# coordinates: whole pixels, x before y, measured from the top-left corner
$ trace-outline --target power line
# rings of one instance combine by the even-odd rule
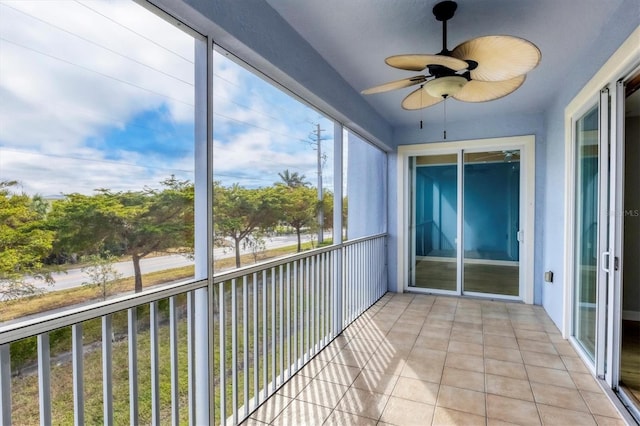
[[[5,4],[4,6],[14,10],[32,19],[75,37],[117,55],[130,61],[136,63],[154,71],[193,87],[193,83],[185,80],[159,69],[149,65],[129,56],[119,52],[87,38],[63,28],[42,19],[26,12]]]
[[[189,63],[193,64],[194,62],[188,58],[183,56],[180,54],[171,50],[160,44],[154,40],[139,33],[131,28],[126,26],[110,17],[100,12],[77,0],[76,3],[90,10],[96,14],[101,16],[108,20],[132,33],[149,42],[164,50],[173,54]]]
[[[225,99],[235,104],[248,110],[257,112],[269,118],[279,121],[282,119],[269,115],[261,111],[252,108],[248,106],[237,102],[230,98],[231,97],[215,95],[215,81],[214,83],[214,97],[221,99]],[[281,105],[266,101],[265,98],[261,98],[270,108],[278,110],[288,115],[291,111],[282,107]],[[235,87],[243,89],[246,87],[223,77],[214,72],[213,76]],[[269,85],[270,88],[287,97],[297,102],[299,102],[294,98],[281,91],[276,87],[272,85]],[[308,119],[303,119],[305,120],[293,122],[292,124],[315,123]],[[306,109],[313,110],[300,102],[300,106]],[[260,78],[252,74],[251,73],[251,78],[259,79]]]
[[[272,134],[285,137],[289,139],[293,139],[298,141],[307,142],[303,139],[301,139],[296,136],[291,135],[274,131],[270,129],[251,123],[233,118],[219,113],[214,112],[214,116],[217,116],[246,126],[251,127],[257,128],[268,132]],[[215,129],[215,124],[214,127]]]
[[[183,104],[187,106],[194,107],[194,104],[166,95],[144,87],[128,81],[97,71],[62,58],[38,50],[33,48],[2,37],[0,37],[1,40],[19,47],[36,53],[56,60],[78,68],[101,76],[139,89],[174,101]]]

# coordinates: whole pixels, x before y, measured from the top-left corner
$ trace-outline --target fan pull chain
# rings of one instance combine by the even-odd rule
[[[446,113],[447,97],[448,96],[444,95],[444,103],[443,101],[444,109],[444,128],[443,132],[444,140],[447,140],[446,133],[447,116]]]
[[[421,98],[421,108],[424,104],[423,99],[423,89],[424,85],[420,85],[420,90],[421,90],[420,94]],[[423,129],[423,125],[424,107],[423,109],[422,107],[421,112],[420,129]]]

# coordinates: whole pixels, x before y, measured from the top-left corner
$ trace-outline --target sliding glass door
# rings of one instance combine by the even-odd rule
[[[599,228],[599,203],[600,199],[604,202],[606,196],[598,197],[600,188],[599,179],[599,159],[601,155],[599,144],[598,117],[599,109],[597,103],[581,116],[575,123],[575,201],[574,210],[575,214],[574,229],[574,272],[575,286],[573,294],[573,335],[591,361],[595,362],[596,328],[597,313],[596,309],[597,295],[599,248],[598,243],[599,231],[605,231]],[[606,223],[601,223],[600,227],[606,226]]]
[[[463,291],[467,293],[483,293],[518,297],[520,293],[519,263],[520,187],[520,149],[464,153],[463,216],[464,230]]]
[[[421,288],[430,288],[454,293],[458,291],[457,269],[457,230],[458,202],[457,153],[450,154],[416,157],[413,176],[414,201],[413,216],[413,274],[412,285]]]
[[[517,146],[496,149],[459,149],[453,152],[411,157],[411,253],[409,286],[434,293],[459,295],[464,294],[518,299],[522,299],[520,262],[521,242],[521,180],[520,166],[521,148]]]

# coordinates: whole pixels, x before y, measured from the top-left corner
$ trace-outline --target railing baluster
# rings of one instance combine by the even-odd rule
[[[128,308],[128,339],[129,389],[129,399],[130,425],[133,426],[138,425],[139,409],[138,384],[137,342],[137,307]]]
[[[113,425],[113,398],[112,391],[113,387],[112,378],[112,315],[106,315],[102,317],[102,344],[103,388],[103,420],[105,425]]]
[[[243,293],[242,302],[242,319],[243,341],[243,396],[244,416],[248,416],[249,412],[249,383],[250,379],[249,362],[249,328],[248,313],[249,309],[248,302],[248,280],[245,274],[242,281],[242,289]]]
[[[301,361],[300,369],[304,365],[305,361],[305,335],[306,337],[305,328],[306,324],[305,319],[306,312],[305,305],[306,294],[305,293],[305,287],[306,283],[305,276],[305,263],[304,259],[300,260],[299,272],[300,276],[299,285],[299,311],[300,321],[299,325],[300,331],[300,339],[299,358]]]
[[[371,289],[371,284],[370,279],[371,275],[370,260],[370,243],[371,242],[367,241],[364,250],[364,255],[363,264],[365,279],[364,281],[365,285],[365,294],[363,297],[363,303],[361,307],[361,314],[366,309],[367,303],[371,298],[369,293]]]
[[[266,400],[271,393],[268,384],[268,365],[269,367],[268,358],[268,314],[267,279],[266,270],[262,270],[262,277],[261,285],[262,291],[262,337],[263,335],[262,344],[262,351],[263,385],[265,394],[264,396]]]
[[[317,258],[316,269],[316,311],[316,351],[320,351],[323,346],[322,322],[324,317],[322,292],[323,288],[322,274],[323,268],[323,254],[319,254],[316,258]]]
[[[0,345],[0,425],[11,425],[11,377],[10,344]]]
[[[293,328],[293,352],[294,372],[297,372],[299,368],[298,358],[298,296],[297,298],[298,290],[298,263],[297,261],[293,263],[293,322],[292,320]]]
[[[320,314],[318,318],[319,322],[319,342],[320,348],[324,347],[326,343],[326,338],[325,340],[326,333],[325,322],[327,313],[325,304],[326,288],[326,278],[325,274],[326,260],[326,253],[322,253],[319,257],[319,310]]]
[[[356,261],[357,265],[358,275],[357,300],[356,310],[353,318],[355,320],[360,312],[362,304],[364,288],[364,267],[362,264],[364,258],[363,249],[362,245],[357,245],[357,252],[358,252]]]
[[[316,296],[315,298],[316,278],[316,256],[311,256],[310,261],[310,270],[309,293],[309,308],[310,312],[309,335],[310,342],[309,349],[309,356],[312,357],[316,352],[316,341],[315,324],[316,326],[315,316],[317,312],[315,308]]]
[[[277,377],[276,364],[276,295],[276,279],[275,272],[272,268],[271,273],[271,292],[270,290],[271,298],[271,352],[270,356],[271,364],[271,375],[272,391],[275,392],[277,388],[276,377]]]
[[[253,348],[254,357],[253,361],[254,371],[254,392],[255,396],[254,403],[252,407],[253,408],[257,407],[260,403],[259,371],[259,359],[258,336],[259,335],[258,328],[258,319],[259,315],[258,310],[258,294],[257,273],[253,273],[253,340],[254,341]]]
[[[309,269],[310,265],[310,258],[305,258],[304,261],[305,267],[304,271],[303,294],[303,305],[304,309],[303,314],[303,333],[304,337],[303,358],[303,362],[307,362],[309,358],[310,348],[309,340],[310,330],[309,328],[310,320],[309,316],[310,312],[309,306],[310,288],[310,273]]]
[[[291,312],[291,263],[286,263],[286,289],[287,287],[286,296],[286,322],[287,354],[287,358],[286,362],[287,368],[287,378],[290,378],[293,374],[291,370],[292,361],[291,357],[292,353],[292,338],[291,331],[292,327]]]
[[[226,320],[225,285],[225,281],[221,281],[219,284],[219,358],[220,370],[219,374],[220,390],[220,404],[218,421],[223,425],[226,421],[226,402],[227,398],[226,379],[226,350],[227,346],[226,339]],[[190,417],[191,422],[192,417]]]
[[[83,351],[83,328],[82,323],[77,323],[72,326],[72,363],[73,375],[72,373],[73,387],[74,415],[74,425],[84,425],[84,384],[83,366],[84,362]]]
[[[365,291],[366,285],[366,278],[364,260],[365,262],[365,249],[364,245],[358,245],[359,249],[358,261],[359,269],[359,283],[360,283],[358,295],[358,303],[357,310],[354,316],[354,320],[362,312],[362,308],[364,304]]]
[[[9,343],[0,346],[0,426],[11,425],[11,352],[10,348],[11,344]]]
[[[50,358],[49,333],[44,333],[37,336],[38,370],[39,394],[39,402],[40,424],[43,425],[50,425],[52,420],[51,413],[51,398],[50,375]]]
[[[283,272],[283,265],[279,265],[278,269],[279,273],[279,337],[279,346],[280,344],[279,357],[280,383],[282,385],[284,382],[284,349],[285,351],[284,342],[284,325],[283,292],[284,281]]]
[[[232,378],[232,423],[237,425],[238,421],[237,415],[238,409],[238,370],[237,366],[238,360],[238,347],[237,324],[237,293],[236,278],[231,281],[231,319],[232,343],[231,341],[232,349]],[[223,423],[226,419],[222,419]]]
[[[172,425],[177,426],[179,423],[179,390],[178,339],[178,325],[176,300],[176,296],[171,296],[169,300],[170,319],[169,320],[170,346],[171,387],[171,415]]]
[[[349,309],[348,308],[350,304],[350,293],[349,286],[345,285],[344,283],[348,282],[349,278],[350,268],[346,265],[348,265],[349,254],[349,247],[345,247],[343,250],[342,258],[342,280],[341,291],[343,299],[342,308],[341,306],[342,314],[342,320],[340,323],[340,330],[344,330],[344,324],[348,322]]]
[[[195,353],[194,349],[195,341],[195,334],[194,319],[195,315],[194,296],[194,291],[186,292],[187,304],[187,355],[188,395],[188,421],[190,426],[195,426]],[[223,378],[221,375],[220,379],[220,383],[223,383]]]
[[[321,280],[322,298],[322,310],[323,314],[322,319],[322,328],[321,332],[322,336],[322,348],[327,344],[327,330],[326,323],[328,312],[328,305],[326,304],[327,298],[327,277],[326,272],[327,260],[329,256],[328,253],[322,253],[322,269],[321,267],[322,274]]]
[[[160,403],[159,399],[160,395],[159,380],[159,359],[158,354],[159,350],[158,333],[158,302],[152,302],[149,304],[150,316],[149,332],[150,334],[150,358],[151,380],[151,423],[155,425],[159,424],[160,420]]]

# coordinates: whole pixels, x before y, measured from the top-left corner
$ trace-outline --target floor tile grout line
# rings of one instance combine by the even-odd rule
[[[553,338],[553,329],[551,333],[545,325],[545,319],[540,311],[533,309],[533,315],[527,314],[518,315],[514,310],[509,310],[509,319],[510,329],[514,337],[520,357],[520,363],[523,367],[524,375],[529,385],[529,389],[533,397],[539,421],[542,421],[542,413],[539,406],[547,406],[589,415],[595,421],[595,415],[583,394],[590,391],[587,389],[582,389],[577,385],[576,380],[571,373],[579,374],[581,372],[575,369],[569,370],[567,362],[563,357],[562,353],[558,349],[558,345],[561,341]],[[552,370],[565,372],[569,375],[571,384],[573,385],[572,390],[577,390],[580,397],[585,406],[587,411],[572,410],[572,409],[539,402],[533,392],[532,384],[554,385],[550,383],[531,379],[530,371],[527,366],[535,367],[537,365],[526,363],[523,355],[523,351],[538,353],[537,351],[530,351],[531,348],[522,348],[522,341],[541,341],[536,339],[518,338],[515,330],[525,330],[519,334],[525,335],[530,331],[545,333],[547,339],[545,343],[550,343],[554,350],[554,355],[560,358],[564,368],[551,367]],[[483,364],[484,388],[485,402],[485,425],[489,422],[489,413],[488,400],[487,395],[494,395],[488,392],[488,374],[486,368],[487,359],[494,359],[486,357],[485,348],[492,345],[487,345],[485,335],[490,333],[485,333],[486,320],[483,310],[485,304],[480,304],[480,315],[482,323],[482,342],[483,350],[482,354]],[[400,308],[401,312],[396,317],[393,323],[392,327],[388,328],[381,337],[384,339],[375,346],[380,346],[388,336],[392,334],[391,329],[401,321],[402,316],[406,314],[416,297],[415,295],[406,303],[399,303],[397,307],[390,306],[390,308]],[[406,360],[415,349],[418,338],[427,324],[427,319],[434,307],[438,306],[438,299],[437,295],[429,305],[429,309],[424,314],[420,330],[413,340],[408,352],[402,357]],[[446,339],[447,343],[447,347],[445,359],[445,365],[448,355],[454,352],[449,351],[449,347],[452,340],[452,331],[456,324],[456,317],[461,306],[460,300],[456,300],[456,304],[453,313],[453,318],[446,320],[450,322],[448,337]],[[398,382],[406,365],[404,365],[400,371],[393,374],[396,378],[393,388],[386,394],[387,398],[385,405],[382,409],[377,421],[380,422],[385,411],[390,401],[394,391],[398,387]],[[518,316],[525,317],[533,317],[530,326],[515,329],[514,325]],[[440,397],[441,388],[443,384],[445,366],[443,365],[442,371],[439,378],[438,391],[435,402],[432,423],[435,421],[435,410],[438,406],[438,401]],[[364,365],[356,367],[359,369],[358,374],[350,384],[349,389],[354,388],[354,383],[358,376],[362,374],[366,366],[370,362],[370,358]],[[345,392],[332,409],[325,421],[326,422],[337,409],[337,406],[346,394]],[[279,416],[286,407],[291,404],[291,401],[296,400],[298,396],[308,385],[302,387],[302,389],[295,398],[291,399],[275,417]],[[372,318],[385,306],[388,306],[390,302],[394,300],[394,296],[385,301],[385,304],[376,311]],[[346,344],[338,350],[338,355],[346,346]],[[349,341],[357,336],[356,335],[350,336]],[[357,335],[363,328],[359,327]],[[543,356],[546,352],[538,352]],[[367,323],[370,322],[371,318],[367,318]],[[598,414],[603,417],[609,417],[609,416]],[[591,392],[595,394],[599,394],[599,392]],[[542,327],[542,332],[538,329]],[[500,376],[504,378],[510,376]],[[467,412],[460,411],[462,414]],[[310,380],[316,380],[315,377]],[[413,318],[416,315],[412,314]],[[537,366],[544,368],[544,366]],[[456,411],[460,410],[450,409]],[[382,372],[377,373],[384,374]]]

